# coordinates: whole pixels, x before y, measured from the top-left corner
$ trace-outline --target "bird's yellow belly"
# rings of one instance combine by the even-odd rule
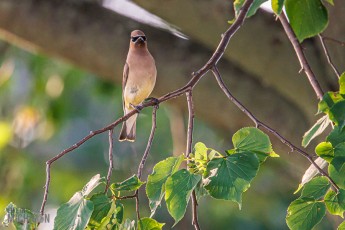
[[[131,108],[131,105],[138,105],[144,101],[151,93],[153,89],[154,85],[154,82],[150,81],[146,81],[142,82],[144,84],[127,84],[126,88],[125,89],[124,97],[125,101],[125,105],[127,108]]]

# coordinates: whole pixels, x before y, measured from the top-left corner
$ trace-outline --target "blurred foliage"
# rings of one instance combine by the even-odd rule
[[[65,63],[40,55],[32,54],[0,42],[1,49],[0,58],[0,218],[3,219],[5,207],[12,201],[21,207],[39,211],[45,180],[45,162],[89,133],[89,131],[101,128],[110,123],[122,115],[121,86],[102,80],[98,77]],[[240,212],[237,205],[210,198],[201,198],[199,208],[199,220],[204,229],[227,229],[230,225],[232,229],[288,229],[285,222],[286,210],[293,198],[292,194],[296,187],[299,175],[303,170],[290,169],[282,159],[268,161],[252,184],[252,189],[244,194],[242,210]],[[104,176],[108,169],[108,138],[106,133],[95,137],[76,150],[63,157],[52,165],[51,184],[49,192],[47,209],[56,208],[69,200],[76,191],[80,190],[90,177],[98,173]],[[121,181],[136,173],[151,127],[151,109],[145,109],[139,116],[137,141],[133,144],[116,142],[120,126],[116,128],[114,134],[114,170],[111,182]],[[168,105],[162,104],[157,115],[157,132],[144,171],[144,181],[156,163],[172,155],[173,148],[169,123],[169,115],[165,109]],[[231,148],[231,133],[221,135],[199,120],[196,120],[194,142],[202,141],[208,146],[223,150]],[[156,212],[155,217],[159,222],[166,223],[165,228],[170,228],[173,224],[173,220],[168,214],[163,204]],[[135,219],[134,200],[126,200],[124,214],[126,218]],[[141,189],[141,212],[143,217],[150,214],[148,201]],[[175,228],[190,229],[190,211],[187,215]],[[318,229],[329,229],[331,222],[324,220]]]

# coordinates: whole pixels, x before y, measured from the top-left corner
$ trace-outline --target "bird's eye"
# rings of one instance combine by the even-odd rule
[[[131,41],[135,43],[140,37],[143,41],[146,41],[146,37],[144,36],[134,36],[136,37],[131,37]]]

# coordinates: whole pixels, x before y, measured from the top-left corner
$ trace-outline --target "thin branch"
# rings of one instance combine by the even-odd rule
[[[152,126],[149,138],[147,144],[146,148],[141,161],[138,168],[137,176],[140,180],[141,178],[143,169],[148,156],[151,148],[155,132],[156,128],[156,114],[158,109],[158,105],[156,105],[153,107],[152,116]],[[136,210],[137,218],[138,224],[140,219],[139,200],[139,188],[135,193],[136,205]]]
[[[332,61],[328,50],[324,42],[324,38],[320,33],[318,36],[319,38],[323,49],[328,62],[331,67],[338,78],[340,78],[340,74],[336,67],[335,66]]]
[[[284,144],[290,148],[292,152],[295,151],[304,157],[318,170],[320,174],[326,177],[333,186],[338,193],[339,189],[339,188],[326,172],[325,172],[317,165],[309,154],[294,145],[280,134],[276,131],[264,123],[259,120],[239,101],[232,95],[230,91],[227,87],[222,79],[217,67],[213,67],[212,71],[220,87],[228,98],[243,112],[255,123],[257,127],[261,127],[271,133],[275,136]]]
[[[224,53],[229,42],[232,37],[242,25],[244,21],[249,8],[254,0],[246,0],[242,7],[238,16],[234,22],[223,35],[216,50],[206,64],[202,67],[196,72],[192,74],[191,80],[184,86],[174,91],[168,93],[162,96],[156,100],[152,100],[139,106],[142,108],[141,109],[151,106],[159,105],[161,103],[174,98],[178,97],[191,90],[206,73],[220,60]],[[138,112],[138,110],[134,110],[121,117],[109,125],[101,129],[95,131],[91,131],[89,135],[86,136],[81,140],[74,144],[70,147],[64,150],[54,157],[46,162],[46,180],[44,194],[40,211],[43,216],[44,212],[44,208],[46,203],[49,190],[50,180],[50,170],[51,164],[68,153],[74,150],[96,135],[103,133],[112,129],[121,123],[125,121]]]
[[[330,37],[324,36],[323,35],[323,39],[326,40],[331,41],[340,45],[341,46],[345,46],[345,42],[341,41],[338,40]]]
[[[136,194],[132,195],[124,196],[118,196],[120,197],[116,196],[112,196],[115,197],[115,199],[122,200],[128,199],[132,199],[136,197]]]
[[[108,173],[106,179],[106,187],[104,193],[107,193],[109,186],[112,173],[113,167],[113,129],[109,130],[108,138],[109,142],[109,153],[108,151],[109,164]]]
[[[194,115],[195,117],[194,109],[194,105],[192,95],[192,90],[191,90],[186,93],[188,109],[188,122],[187,135],[186,150],[186,154],[187,158],[188,158],[192,150],[193,135],[194,123]],[[197,204],[198,206],[195,191],[194,189],[191,196],[192,204],[192,223],[194,227],[196,230],[200,230],[199,221],[198,223]],[[186,163],[189,163],[189,159],[188,162]]]
[[[286,17],[284,12],[283,12],[279,15],[279,19],[295,51],[301,66],[301,70],[303,70],[307,76],[308,79],[319,100],[321,100],[323,96],[323,92],[320,85],[315,76],[311,68],[310,67],[308,62],[304,54],[302,47],[297,38],[288,21]]]

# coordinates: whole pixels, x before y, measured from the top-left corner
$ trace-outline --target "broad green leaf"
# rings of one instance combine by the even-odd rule
[[[248,18],[252,16],[253,16],[263,3],[267,1],[268,0],[254,0],[247,13],[246,17]],[[245,1],[243,0],[235,0],[234,3],[233,2],[236,18],[240,12],[241,9]]]
[[[206,147],[205,143],[199,142],[195,144],[194,149],[195,160],[211,160],[213,159],[215,155],[222,156],[219,152],[211,148]]]
[[[247,151],[251,151],[251,152],[267,154],[267,155],[273,151],[269,137],[259,129],[252,127],[246,127],[239,130],[233,135],[232,140],[234,147],[236,150]]]
[[[337,157],[334,157],[334,158],[331,162],[328,168],[329,175],[340,188],[345,189],[345,165],[344,167],[345,161],[345,156],[341,156]]]
[[[327,141],[332,143],[332,146],[336,146],[337,148],[337,145],[343,142],[345,142],[345,130],[341,130],[338,126],[335,126],[333,130],[331,132],[327,137],[326,139]]]
[[[57,211],[57,215],[54,221],[54,230],[81,230],[85,228],[92,214],[94,207],[92,201],[85,199],[81,192],[77,192],[68,202],[59,207]]]
[[[302,145],[303,147],[307,147],[310,142],[316,137],[318,136],[327,128],[331,121],[329,120],[328,115],[326,115],[322,117],[303,135]]]
[[[92,196],[90,199],[92,202],[94,206],[94,210],[93,211],[88,225],[94,227],[98,227],[101,223],[103,218],[107,216],[107,215],[110,210],[112,204],[112,200],[107,197],[104,193],[100,193]]]
[[[337,230],[345,230],[345,221],[344,221],[338,226]]]
[[[133,175],[133,176],[129,178],[124,181],[119,183],[115,183],[111,185],[111,188],[116,191],[134,191],[140,188],[145,182],[140,181],[140,179],[135,175]]]
[[[333,0],[324,0],[326,1],[333,6],[334,6],[334,4]]]
[[[140,219],[139,223],[138,224],[138,230],[161,230],[164,225],[165,225],[164,223],[160,223],[155,220],[154,219],[145,217],[145,218]]]
[[[285,6],[289,21],[299,41],[302,42],[306,38],[312,37],[324,31],[327,26],[328,22],[328,15],[327,10],[322,3],[321,0],[285,0]]]
[[[166,192],[165,195],[165,199],[168,211],[175,221],[175,225],[182,219],[186,211],[187,205],[189,201],[191,193],[201,179],[200,175],[191,174],[187,169],[181,169],[173,174],[166,180],[165,187]]]
[[[236,201],[241,209],[242,193],[244,192],[250,187],[250,183],[256,175],[259,168],[259,161],[256,155],[249,152],[241,152],[243,153],[232,154],[225,158],[220,158],[214,159],[208,163],[207,170],[210,176],[207,178],[208,182],[206,183],[205,188],[209,193],[213,197],[217,199],[222,199]]]
[[[334,148],[334,156],[336,157],[345,156],[345,142],[343,142],[339,144]]]
[[[161,161],[154,166],[153,171],[148,177],[146,187],[146,192],[147,196],[149,199],[149,204],[151,211],[151,216],[154,214],[158,206],[159,206],[164,195],[165,189],[165,183],[168,177],[177,171],[180,165],[184,158],[183,154],[179,157],[170,157],[162,161]]]
[[[308,169],[306,171],[303,176],[300,184],[298,188],[294,193],[295,194],[301,189],[302,189],[304,185],[314,178],[319,173],[318,169],[316,169],[314,165],[310,165]],[[327,164],[327,161],[319,157],[315,160],[315,162],[321,169],[325,168]]]
[[[328,162],[329,162],[333,159],[334,155],[334,149],[331,143],[329,142],[322,142],[318,144],[315,149],[316,154],[327,161]]]
[[[54,229],[65,230],[74,230],[85,229],[86,226],[92,214],[94,207],[93,202],[85,198],[102,182],[103,178],[100,178],[100,174],[97,174],[84,186],[82,190],[74,194],[74,196],[66,203],[59,207],[57,211],[57,215],[54,221]]]
[[[331,186],[327,178],[323,176],[319,176],[321,177],[316,177],[307,183],[305,185],[302,191],[300,198],[308,198],[317,200],[324,196]]]
[[[330,213],[334,215],[338,215],[342,217],[343,219],[343,214],[345,210],[345,190],[340,189],[338,194],[334,191],[333,190],[329,190],[324,199],[327,209]]]
[[[36,214],[27,209],[18,208],[15,204],[11,203],[5,208],[6,213],[4,219],[2,223],[5,227],[7,227],[12,223],[13,223],[16,229],[19,230],[27,230],[36,229],[40,220],[41,216],[38,214]]]
[[[326,211],[325,203],[309,199],[298,199],[293,201],[288,208],[288,211],[286,219],[287,224],[291,230],[310,230],[320,222],[325,215]]]
[[[343,129],[345,125],[345,100],[344,100],[337,102],[330,110],[331,118],[332,116],[331,120],[334,121],[337,126],[339,126],[340,129]]]
[[[283,8],[284,4],[284,0],[271,0],[271,6],[273,11],[278,15],[280,14]]]

